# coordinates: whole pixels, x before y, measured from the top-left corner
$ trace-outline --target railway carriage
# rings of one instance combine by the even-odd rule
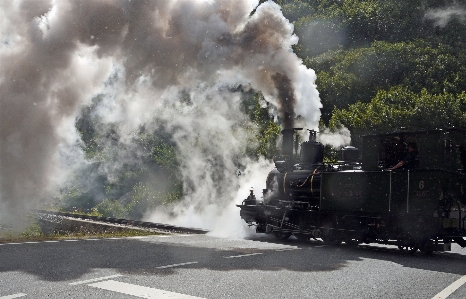
[[[336,244],[343,242],[348,244],[375,243],[397,245],[400,249],[413,252],[419,249],[426,252],[450,250],[452,241],[465,248],[466,192],[466,130],[453,129],[408,132],[363,136],[363,151],[353,147],[346,147],[341,150],[341,161],[332,164],[323,162],[323,145],[316,141],[316,132],[310,131],[309,141],[302,142],[298,156],[297,129],[283,131],[282,155],[275,157],[275,168],[269,173],[261,201],[250,197],[239,205],[241,218],[251,225],[255,225],[257,233],[271,233],[284,240],[292,235],[300,239],[321,238],[325,243]],[[418,162],[414,169],[385,170],[406,156],[407,144],[415,142],[419,151]]]

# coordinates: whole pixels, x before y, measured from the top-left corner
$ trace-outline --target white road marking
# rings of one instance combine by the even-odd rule
[[[76,242],[80,240],[75,239],[69,239],[67,240],[63,240],[66,242]]]
[[[288,251],[297,250],[301,248],[286,248],[284,249],[278,249],[275,251],[279,252],[284,251]]]
[[[31,241],[29,242],[24,242],[27,244],[36,244],[41,242],[35,242]]]
[[[10,242],[12,243],[5,243],[8,245],[20,245],[24,243],[22,243]]]
[[[446,288],[432,298],[433,299],[445,299],[465,283],[466,283],[466,275],[462,277],[454,282]]]
[[[1,296],[0,299],[10,299],[22,297],[26,296],[27,294],[22,293],[18,293],[16,294],[5,296]]]
[[[199,263],[197,262],[188,262],[186,263],[175,264],[163,266],[157,267],[155,268],[160,269],[171,268],[181,266],[193,264]]]
[[[83,240],[90,241],[97,241],[102,239],[93,239],[89,238],[91,239],[85,239]]]
[[[166,291],[158,289],[148,287],[140,286],[122,282],[111,280],[90,284],[89,286],[106,290],[111,291],[142,298],[146,298],[151,299],[151,298],[164,299],[201,299],[201,297],[197,297],[178,293]]]
[[[113,278],[124,276],[122,275],[116,274],[118,275],[113,275],[97,278],[81,281],[76,282],[72,283],[69,284],[71,285],[77,285],[84,284],[106,280]]]
[[[252,253],[250,254],[241,255],[233,256],[227,256],[223,258],[234,258],[247,257],[249,256],[260,255],[264,253]]]
[[[43,241],[46,243],[58,243],[59,241],[54,240],[51,240],[47,241]]]

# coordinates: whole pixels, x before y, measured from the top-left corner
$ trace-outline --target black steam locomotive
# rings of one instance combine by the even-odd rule
[[[363,154],[356,148],[348,146],[341,150],[341,161],[334,163],[323,163],[323,145],[316,141],[316,132],[310,131],[309,141],[302,142],[298,156],[298,129],[282,130],[283,137],[282,154],[274,158],[276,167],[269,173],[261,199],[256,199],[253,193],[240,205],[240,216],[250,225],[256,225],[256,233],[271,233],[281,239],[287,239],[292,235],[301,240],[319,238],[329,244],[339,244],[343,242],[352,245],[364,243],[375,243],[396,245],[402,250],[413,252],[419,249],[426,253],[451,250],[451,242],[465,247],[466,194],[466,131],[461,129],[432,130],[364,136],[362,140]],[[417,145],[419,154],[416,159],[415,168],[386,171],[388,167],[392,166],[405,157],[408,143]]]

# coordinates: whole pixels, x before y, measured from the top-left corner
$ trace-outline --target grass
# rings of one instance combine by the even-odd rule
[[[105,238],[114,237],[129,237],[140,236],[157,235],[162,233],[141,229],[132,229],[116,228],[114,229],[106,227],[102,227],[102,229],[83,229],[82,227],[78,227],[74,230],[56,230],[46,233],[44,233],[41,227],[38,223],[34,223],[22,232],[15,232],[11,230],[0,227],[0,243],[2,243],[36,241],[58,240],[67,239]]]

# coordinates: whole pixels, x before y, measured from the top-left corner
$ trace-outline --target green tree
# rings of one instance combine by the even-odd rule
[[[446,92],[456,94],[466,89],[466,68],[464,62],[466,58],[465,53],[457,53],[454,48],[443,45],[432,46],[427,42],[419,40],[411,42],[390,43],[386,42],[373,42],[370,47],[357,48],[350,50],[341,50],[324,54],[315,58],[306,60],[306,66],[321,70],[317,72],[317,84],[324,107],[323,114],[324,121],[328,121],[334,108],[341,109],[357,102],[369,102],[376,94],[378,90],[388,89],[392,86],[404,85],[413,91],[419,92],[423,89],[436,94]]]
[[[124,218],[127,214],[125,208],[120,202],[113,200],[111,200],[106,198],[100,203],[95,206],[95,211],[96,209],[98,213],[104,217],[120,218]]]
[[[449,93],[435,94],[431,94],[425,89],[418,93],[410,91],[406,87],[399,86],[393,87],[386,91],[382,90],[368,103],[358,102],[349,106],[347,109],[335,109],[329,124],[333,128],[338,127],[342,125],[350,129],[352,136],[356,143],[360,141],[359,137],[363,135],[377,133],[386,133],[395,131],[403,127],[409,130],[420,130],[440,128],[461,127],[466,126],[466,93],[454,94]]]

